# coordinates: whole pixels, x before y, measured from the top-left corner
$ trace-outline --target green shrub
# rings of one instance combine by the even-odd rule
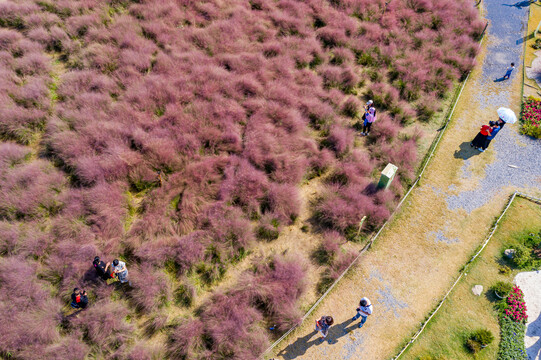
[[[511,271],[512,271],[510,267],[506,265],[503,265],[499,266],[499,273],[503,275],[507,275],[511,273]]]
[[[491,287],[491,291],[492,290],[497,293],[497,295],[503,298],[507,297],[511,291],[513,287],[512,283],[507,282],[499,281]]]
[[[471,352],[475,354],[488,345],[493,342],[494,338],[493,334],[489,330],[485,329],[479,329],[470,335],[466,342],[466,346]]]
[[[530,46],[534,49],[541,49],[541,38],[540,40],[539,38],[535,40],[534,44],[533,44]]]
[[[498,360],[527,360],[528,358],[525,347],[524,340],[526,326],[522,323],[515,322],[506,316],[500,316],[501,339],[500,340],[498,356]]]
[[[474,339],[470,338],[468,338],[466,342],[466,346],[468,349],[468,350],[474,354],[475,354],[481,350],[481,344]]]
[[[175,303],[180,306],[186,307],[190,307],[193,303],[195,295],[195,290],[193,286],[186,282],[179,285],[175,290],[174,295]]]
[[[520,244],[515,246],[515,252],[512,259],[513,264],[518,268],[521,269],[528,267],[531,263],[531,249],[530,249],[523,245]]]
[[[475,340],[479,342],[481,345],[486,346],[493,342],[494,338],[494,337],[490,330],[484,329],[480,329],[473,333],[472,336]]]

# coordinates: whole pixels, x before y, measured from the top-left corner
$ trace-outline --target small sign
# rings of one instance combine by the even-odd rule
[[[398,167],[390,163],[389,163],[382,172],[381,175],[378,185],[378,188],[388,189],[392,182],[398,169]]]

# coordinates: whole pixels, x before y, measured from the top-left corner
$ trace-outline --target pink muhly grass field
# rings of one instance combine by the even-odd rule
[[[197,2],[159,1],[6,1],[0,2],[0,317],[0,355],[19,359],[88,358],[146,359],[154,357],[255,359],[274,337],[300,321],[299,301],[306,288],[306,267],[292,255],[250,259],[254,264],[226,287],[219,283],[263,241],[274,241],[287,226],[297,226],[306,212],[316,221],[324,241],[312,247],[328,254],[324,279],[334,281],[350,263],[355,253],[342,251],[342,243],[355,238],[359,221],[366,215],[365,232],[383,224],[415,174],[419,133],[410,137],[405,129],[416,121],[431,122],[454,83],[473,66],[479,47],[475,40],[484,27],[471,1],[397,0],[386,5],[384,0],[299,1],[243,0]],[[125,260],[133,282],[130,289],[97,281],[90,262],[98,254],[106,261]],[[364,103],[372,98],[379,112],[370,134],[363,140],[358,135]],[[90,308],[72,317],[68,303],[73,287],[87,288],[90,296]],[[390,161],[401,169],[389,191],[376,191],[377,174]],[[319,176],[321,187],[313,202],[307,201],[304,184]]]

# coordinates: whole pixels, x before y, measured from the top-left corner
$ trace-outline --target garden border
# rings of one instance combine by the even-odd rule
[[[305,314],[302,318],[300,322],[292,327],[264,351],[259,357],[259,359],[264,359],[264,356],[271,351],[294,330],[305,321],[308,316],[314,311],[321,302],[330,292],[335,286],[345,275],[358,260],[372,245],[381,233],[392,220],[404,202],[421,179],[424,172],[434,154],[441,139],[450,122],[455,110],[457,104],[473,69],[468,72],[468,73],[460,88],[460,90],[455,98],[450,112],[444,125],[440,128],[438,136],[434,139],[429,149],[431,149],[424,159],[421,163],[422,169],[416,179],[400,202],[394,210],[390,217],[370,240],[361,250],[357,256],[316,302],[312,306]],[[488,20],[479,38],[479,44],[482,44],[489,23]]]
[[[491,239],[498,227],[499,222],[505,214],[517,196],[518,196],[527,200],[541,205],[541,199],[518,191],[515,191],[512,195],[508,203],[495,222],[488,236],[480,248],[464,266],[459,272],[460,274],[451,287],[440,301],[434,310],[430,314],[428,318],[421,324],[421,327],[410,340],[392,360],[397,360],[422,333],[428,324],[444,303],[449,295],[464,275],[468,275],[466,271],[471,263],[479,256]]]

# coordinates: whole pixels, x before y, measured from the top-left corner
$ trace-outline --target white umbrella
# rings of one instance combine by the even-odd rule
[[[501,119],[505,122],[511,124],[515,123],[517,120],[517,118],[515,114],[511,109],[502,107],[497,110],[497,113],[500,119]]]

